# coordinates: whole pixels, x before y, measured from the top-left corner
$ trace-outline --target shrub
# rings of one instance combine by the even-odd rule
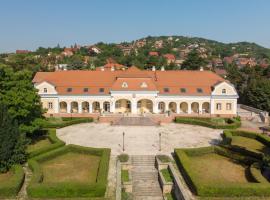
[[[118,158],[120,161],[121,162],[127,162],[129,159],[129,155],[127,154],[120,154],[118,157]]]
[[[128,182],[129,180],[129,171],[127,170],[121,170],[121,181],[124,182]]]
[[[105,193],[106,189],[107,181],[108,170],[110,155],[110,149],[101,149],[84,147],[73,145],[68,145],[40,155],[31,159],[28,161],[29,165],[33,172],[33,176],[29,185],[27,188],[28,195],[33,198],[46,198],[69,197],[103,197]],[[39,163],[48,160],[64,154],[68,152],[74,152],[93,155],[100,156],[100,160],[97,177],[96,179],[96,183],[76,183],[72,182],[54,183],[43,183],[43,174],[42,169]]]
[[[47,118],[47,119],[42,121],[41,123],[41,127],[46,128],[61,128],[72,125],[82,123],[93,122],[93,118],[59,118],[62,120],[58,120],[54,118]]]
[[[64,142],[57,138],[56,134],[56,130],[54,129],[48,129],[47,131],[48,135],[47,136],[50,141],[52,144],[48,146],[42,148],[31,152],[27,152],[29,153],[28,157],[31,158],[47,152],[58,148],[65,145],[65,142]]]
[[[204,154],[208,152],[215,152],[222,155],[230,156],[230,158],[239,162],[245,161],[247,163],[253,162],[251,157],[248,161],[247,157],[236,153],[230,152],[229,150],[219,147],[204,147],[206,148],[188,149],[176,149],[175,154],[176,162],[186,181],[192,191],[196,194],[203,197],[231,197],[242,196],[240,197],[247,196],[270,196],[270,187],[269,183],[227,183],[221,182],[218,184],[206,183],[199,179],[194,173],[190,166],[190,161],[189,156],[200,155],[200,153]]]
[[[12,177],[9,180],[0,182],[0,198],[3,197],[15,197],[21,188],[22,185],[24,181],[24,172],[22,166],[18,165],[15,165],[10,169],[12,173]]]
[[[175,120],[176,123],[180,123],[196,125],[203,126],[216,129],[235,129],[241,126],[241,122],[236,119],[232,118],[227,119],[221,118],[203,118],[197,117],[199,118],[189,117],[176,117]],[[221,123],[221,121],[223,121],[226,123]]]
[[[269,183],[266,178],[262,175],[261,170],[261,165],[258,163],[254,163],[250,166],[249,170],[250,168],[250,174],[251,176],[256,182],[261,183],[266,183],[270,184]]]

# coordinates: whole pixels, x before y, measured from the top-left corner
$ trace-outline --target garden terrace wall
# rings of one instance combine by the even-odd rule
[[[11,178],[8,181],[4,182],[0,182],[0,198],[15,197],[21,188],[22,185],[24,181],[24,172],[22,166],[18,165],[14,165],[10,170],[11,170],[13,174]]]
[[[244,154],[248,156],[250,156],[254,157],[258,159],[262,159],[264,155],[263,153],[254,152],[253,150],[245,147],[235,145],[231,145],[233,137],[234,136],[238,136],[250,138],[256,140],[261,143],[268,147],[270,147],[270,137],[268,136],[253,132],[244,131],[240,130],[224,130],[223,134],[222,135],[223,140],[222,143],[225,147],[230,149],[230,150]]]
[[[56,134],[56,130],[54,129],[49,129],[47,130],[48,134],[47,132],[48,135],[47,136],[50,141],[52,144],[49,145],[45,147],[41,148],[37,150],[28,152],[29,153],[28,157],[31,158],[47,152],[58,148],[65,145],[65,142],[64,142],[57,138]]]
[[[106,189],[107,182],[108,170],[110,155],[110,149],[101,149],[85,147],[82,147],[74,145],[68,145],[38,156],[33,158],[28,161],[30,167],[33,172],[33,176],[27,190],[29,196],[35,198],[51,198],[66,197],[64,198],[73,197],[103,197],[105,193]],[[39,163],[40,162],[48,160],[64,154],[69,152],[77,152],[79,153],[100,156],[100,160],[97,177],[96,179],[96,183],[75,183],[71,182],[55,183],[46,184],[42,183],[43,178],[43,174],[42,169]]]
[[[223,148],[219,147],[203,147],[205,148],[189,149],[175,149],[175,157],[177,164],[187,183],[192,191],[197,195],[204,197],[225,197],[262,196],[270,196],[270,183],[251,183],[253,182],[247,183],[228,183],[220,182],[220,184],[210,184],[212,183],[207,184],[202,182],[199,178],[194,175],[194,173],[190,167],[190,161],[189,156],[197,156],[209,153],[215,153],[232,158],[233,160],[237,160],[238,162],[242,162],[246,164],[251,164],[255,161],[251,158],[244,156],[231,152]]]
[[[224,118],[226,124],[222,124],[214,123],[215,122],[211,121],[211,118],[189,117],[176,117],[175,120],[176,123],[181,123],[186,124],[197,125],[211,128],[218,129],[235,129],[240,127],[241,126],[241,122],[239,119],[233,118]]]

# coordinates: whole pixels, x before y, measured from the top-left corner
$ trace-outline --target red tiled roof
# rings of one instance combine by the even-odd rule
[[[99,94],[99,88],[104,88],[104,94],[109,94],[110,90],[157,90],[160,94],[179,95],[210,95],[212,87],[219,82],[225,81],[224,79],[210,71],[192,71],[186,70],[178,71],[180,70],[168,71],[151,71],[141,70],[135,67],[131,67],[127,70],[123,71],[99,71],[77,70],[66,71],[44,72],[37,72],[33,80],[34,83],[39,83],[46,81],[54,85],[59,94],[85,94],[82,88],[90,88],[88,93],[94,95]],[[123,81],[125,82],[130,86],[127,88],[122,88]],[[146,82],[147,88],[141,88],[142,82]],[[180,88],[186,88],[186,93],[180,93]],[[201,93],[197,93],[197,88],[202,88],[203,92]],[[67,92],[67,87],[73,88],[71,92]],[[169,88],[169,92],[164,92],[164,88]]]
[[[149,51],[149,56],[159,56],[159,53],[157,52],[151,51],[150,53]]]
[[[166,59],[171,60],[175,60],[175,56],[172,54],[166,54],[164,55],[163,55]]]

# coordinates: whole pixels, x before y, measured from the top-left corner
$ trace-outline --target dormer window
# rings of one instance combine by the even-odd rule
[[[47,88],[44,88],[43,91],[45,93],[47,93]]]
[[[167,93],[169,92],[169,88],[164,88],[164,92]]]
[[[123,82],[122,84],[122,88],[128,88],[128,86],[127,82]]]
[[[182,93],[186,93],[186,88],[181,88],[180,91]]]
[[[67,92],[72,92],[72,88],[67,88]]]
[[[142,88],[147,88],[148,87],[146,83],[144,82],[142,82],[140,86]]]
[[[88,92],[89,91],[88,88],[84,88],[83,90],[84,92]]]
[[[104,93],[104,88],[99,88],[99,92],[102,93]]]
[[[226,89],[222,89],[222,94],[226,94]]]
[[[202,88],[197,88],[197,93],[203,93],[203,92]]]

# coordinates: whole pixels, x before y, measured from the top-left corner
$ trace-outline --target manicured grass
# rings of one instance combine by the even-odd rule
[[[247,178],[246,179],[245,171],[247,167],[247,166],[239,164],[232,160],[226,157],[219,155],[215,153],[210,153],[203,155],[190,157],[190,169],[194,172],[194,176],[195,176],[200,180],[205,183],[218,184],[222,182],[223,183],[245,183],[249,182]]]
[[[163,169],[159,171],[162,173],[162,174],[166,182],[172,182],[173,180],[170,173],[168,169]]]
[[[250,138],[246,137],[238,136],[233,136],[232,140],[231,145],[235,145],[245,147],[255,152],[260,153],[270,154],[270,148],[266,146],[262,143],[258,141],[255,139]]]
[[[41,122],[41,126],[44,128],[61,128],[72,125],[81,123],[85,123],[92,122],[93,120],[93,118],[46,118]]]
[[[27,148],[27,152],[32,152],[48,146],[52,144],[52,143],[48,138],[47,136],[42,136],[32,141],[31,144],[29,144]]]
[[[42,163],[43,179],[43,183],[54,183],[70,181],[75,182],[88,183],[92,183],[96,182],[96,178],[97,176],[100,159],[100,157],[98,156],[81,154],[77,153],[70,152]]]
[[[128,182],[129,180],[129,171],[127,170],[121,170],[121,181],[124,182]]]

